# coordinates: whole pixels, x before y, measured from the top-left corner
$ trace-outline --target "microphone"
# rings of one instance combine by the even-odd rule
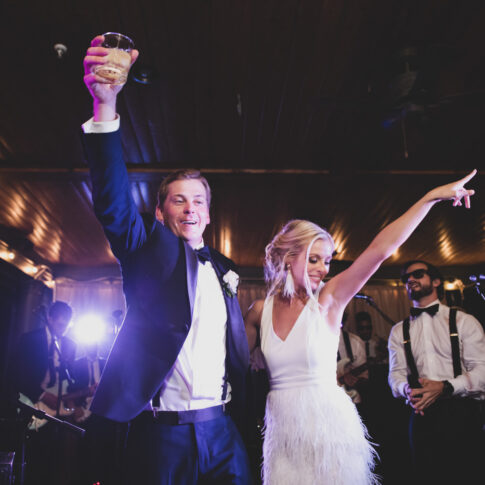
[[[356,293],[353,298],[366,300],[367,301],[373,301],[373,299],[369,296],[362,293]]]
[[[475,282],[484,281],[485,279],[485,275],[481,274],[477,274],[479,275],[470,275],[469,278],[470,281]]]

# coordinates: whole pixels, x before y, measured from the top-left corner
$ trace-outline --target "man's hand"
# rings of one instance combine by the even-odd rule
[[[116,99],[123,86],[110,84],[106,79],[93,73],[92,70],[94,66],[103,64],[106,62],[105,58],[109,52],[109,49],[100,46],[105,38],[100,34],[92,40],[91,45],[87,50],[84,60],[84,81],[94,101],[94,117],[95,121],[110,121],[114,119],[116,115]],[[131,50],[131,66],[135,62],[139,54],[138,50]]]
[[[344,384],[350,388],[355,388],[359,390],[367,385],[369,379],[369,375],[367,370],[362,371],[357,376],[355,373],[355,369],[351,365],[347,364],[344,369],[344,373],[338,377],[339,382]],[[361,366],[357,366],[357,370]]]
[[[406,385],[405,392],[407,396],[408,402],[415,411],[416,414],[424,415],[424,410],[437,400],[441,395],[443,391],[443,382],[431,380],[424,378],[420,378],[419,381],[422,387],[413,389]]]
[[[356,385],[359,379],[355,376],[349,372],[340,377],[342,381],[343,381],[345,385],[351,388],[354,388]]]

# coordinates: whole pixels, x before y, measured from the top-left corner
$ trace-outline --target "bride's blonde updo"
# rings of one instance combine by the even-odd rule
[[[334,242],[330,234],[324,229],[312,222],[305,220],[294,219],[289,221],[265,248],[264,274],[269,296],[284,290],[289,269],[287,265],[288,260],[300,253],[306,246],[307,254],[307,260],[312,245],[318,239],[328,240],[334,249]]]

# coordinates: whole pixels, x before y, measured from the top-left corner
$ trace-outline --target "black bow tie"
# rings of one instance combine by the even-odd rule
[[[200,262],[204,264],[204,263],[208,261],[210,262],[211,261],[211,257],[210,253],[209,248],[208,246],[203,246],[202,248],[194,250]]]
[[[436,304],[429,307],[423,308],[413,307],[410,309],[410,313],[412,317],[416,317],[420,315],[424,312],[428,313],[430,316],[434,316],[437,312],[439,308],[439,304]]]

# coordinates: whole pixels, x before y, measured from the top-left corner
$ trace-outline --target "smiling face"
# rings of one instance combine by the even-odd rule
[[[162,209],[157,206],[156,213],[157,219],[168,226],[175,235],[183,239],[193,248],[197,247],[202,241],[203,233],[210,220],[206,190],[202,182],[198,179],[189,179],[175,180],[169,184],[167,196],[164,201]]]
[[[292,275],[295,282],[295,288],[302,291],[306,291],[305,276],[307,272],[310,285],[311,291],[315,292],[323,279],[328,274],[333,252],[333,246],[328,240],[318,239],[313,244],[307,257],[308,248],[306,246],[293,258],[288,261],[290,263]]]

